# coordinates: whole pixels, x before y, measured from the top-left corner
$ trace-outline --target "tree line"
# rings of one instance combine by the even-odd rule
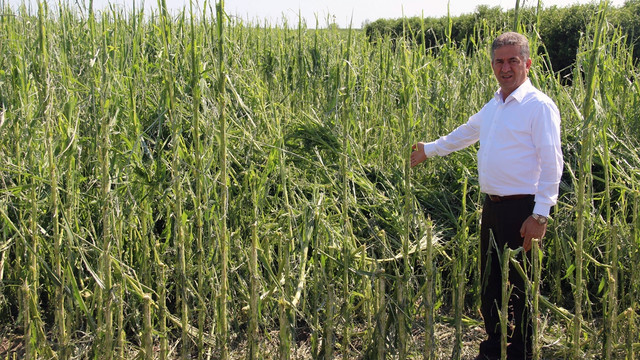
[[[547,53],[553,71],[564,77],[571,78],[581,35],[585,34],[599,5],[595,4],[577,4],[566,7],[553,6],[546,8],[528,7],[520,8],[517,14],[515,8],[505,11],[499,6],[494,7],[479,5],[473,13],[439,18],[432,17],[422,18],[418,17],[394,19],[380,19],[365,25],[364,29],[370,42],[376,42],[386,37],[394,41],[403,37],[413,43],[420,45],[424,43],[426,48],[432,51],[437,51],[444,44],[463,46],[472,51],[475,47],[469,44],[479,37],[494,36],[495,34],[486,33],[496,29],[513,30],[515,17],[519,17],[520,26],[525,30],[534,30],[539,34],[538,53]],[[633,46],[633,58],[636,63],[640,57],[640,47],[636,45],[640,37],[640,0],[627,0],[624,5],[610,9],[608,13],[609,26],[615,28],[624,35],[629,45]]]

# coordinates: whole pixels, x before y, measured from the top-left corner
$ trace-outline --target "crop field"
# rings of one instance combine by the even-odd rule
[[[36,8],[1,6],[0,24],[0,359],[416,359],[472,359],[484,334],[479,309],[479,218],[483,196],[478,189],[475,146],[410,169],[411,144],[433,140],[463,123],[489,100],[498,87],[490,66],[490,43],[497,34],[515,27],[530,37],[532,48],[531,82],[555,100],[560,110],[565,165],[558,205],[553,209],[546,237],[534,249],[532,262],[514,264],[529,279],[527,292],[535,319],[535,357],[545,359],[640,359],[640,73],[624,34],[609,20],[607,3],[600,4],[582,37],[571,78],[554,75],[536,31],[539,24],[518,20],[500,27],[480,21],[466,43],[455,43],[447,36],[433,49],[399,38],[368,39],[364,32],[304,23],[248,23],[225,14],[223,1],[188,6],[181,12],[168,12],[161,0],[158,12],[112,7],[99,11],[63,2],[38,2]]]

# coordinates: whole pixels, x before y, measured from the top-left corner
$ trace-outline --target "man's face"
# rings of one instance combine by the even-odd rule
[[[494,51],[494,57],[492,61],[492,66],[494,74],[500,85],[503,95],[503,99],[505,99],[516,89],[525,82],[531,65],[531,59],[524,60],[524,59],[520,53],[520,47],[516,45],[506,45],[499,48]]]

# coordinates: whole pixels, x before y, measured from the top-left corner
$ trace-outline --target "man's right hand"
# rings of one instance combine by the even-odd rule
[[[421,142],[417,142],[419,143],[413,145],[412,147],[412,151],[410,159],[410,164],[412,168],[419,164],[428,158],[425,156],[424,149],[425,143]]]

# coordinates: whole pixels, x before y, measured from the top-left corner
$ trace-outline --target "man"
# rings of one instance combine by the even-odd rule
[[[482,300],[481,309],[488,338],[481,343],[479,359],[500,359],[501,337],[498,313],[501,302],[501,273],[498,259],[506,243],[512,250],[522,247],[528,252],[531,248],[531,239],[542,239],[545,233],[550,208],[557,202],[558,190],[563,164],[560,141],[560,118],[558,109],[552,100],[533,86],[527,76],[531,65],[528,40],[521,34],[510,32],[498,36],[492,44],[492,68],[500,87],[493,98],[477,113],[469,118],[467,122],[450,133],[433,142],[416,144],[411,155],[411,167],[415,166],[432,156],[443,156],[479,141],[480,145],[477,153],[480,190],[487,195],[484,201],[481,223],[481,252]],[[512,267],[509,274],[509,281],[514,287],[510,300],[510,313],[515,325],[508,335],[508,360],[531,359],[532,325],[525,299],[525,283]]]

